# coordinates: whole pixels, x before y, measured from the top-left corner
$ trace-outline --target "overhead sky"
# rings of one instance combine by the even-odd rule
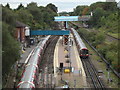
[[[89,5],[96,2],[100,1],[104,2],[107,0],[0,0],[0,2],[4,5],[6,5],[8,2],[10,5],[10,7],[14,9],[17,8],[20,3],[22,3],[26,8],[27,4],[29,4],[31,2],[35,2],[39,5],[37,6],[45,6],[50,3],[56,4],[54,5],[58,7],[58,12],[67,11],[68,12],[73,11],[74,8],[79,5]],[[117,3],[119,0],[116,0]]]

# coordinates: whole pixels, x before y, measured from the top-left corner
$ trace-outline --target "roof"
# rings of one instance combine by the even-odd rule
[[[21,26],[21,28],[24,27],[22,28],[27,27],[29,26],[21,22],[17,21],[16,22],[16,28],[20,28]]]

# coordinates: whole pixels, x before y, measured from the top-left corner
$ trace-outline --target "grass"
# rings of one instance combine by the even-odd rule
[[[109,33],[111,32],[107,33],[107,34],[116,38],[120,39],[118,36],[118,33]]]
[[[95,30],[94,28],[92,29],[90,29],[88,30],[92,32],[102,32],[107,33],[107,34],[116,38],[120,39],[119,37],[119,33],[112,33],[108,32],[108,34],[104,28],[100,28],[99,30]],[[88,31],[87,29],[82,28],[80,29]]]
[[[104,43],[108,45],[110,45],[112,43],[106,40],[105,41]]]

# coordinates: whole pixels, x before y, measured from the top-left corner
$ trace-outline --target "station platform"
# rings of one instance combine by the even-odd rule
[[[69,52],[65,49],[69,46],[65,45],[63,45],[63,38],[61,35],[56,45],[54,55],[54,76],[55,82],[54,82],[56,86],[56,87],[60,87],[64,85],[63,82],[67,82],[69,86],[69,88],[87,88],[87,84],[86,79],[85,71],[84,71],[82,63],[78,53],[76,45],[73,37],[71,33],[70,36],[73,41],[73,45],[71,45],[70,52],[70,54],[69,53]],[[72,69],[70,70],[73,70],[69,73],[65,73],[67,72],[62,71],[62,74],[59,69],[60,65],[60,63],[63,63],[63,67],[67,68],[71,67]],[[65,57],[69,54],[70,55],[69,57],[70,62],[71,60],[71,64],[66,62],[68,59],[68,58]]]

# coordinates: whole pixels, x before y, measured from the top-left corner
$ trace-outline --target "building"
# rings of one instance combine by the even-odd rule
[[[115,0],[106,0],[106,2],[115,2]]]
[[[29,36],[30,36],[29,30],[29,26],[24,24],[24,23],[17,21],[16,22],[16,26],[15,37],[17,40],[18,41],[26,47],[26,44],[29,44],[27,42],[29,41],[27,41]]]

